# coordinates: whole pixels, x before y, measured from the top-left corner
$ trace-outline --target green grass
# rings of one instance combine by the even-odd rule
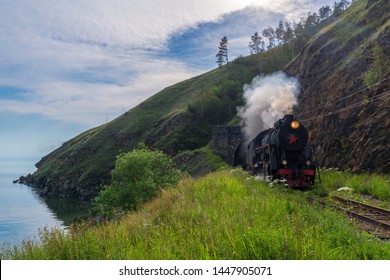
[[[343,195],[361,201],[365,200],[365,196],[368,196],[374,199],[380,200],[378,206],[385,207],[390,207],[390,176],[386,175],[372,174],[353,174],[347,171],[342,172],[335,169],[328,169],[326,170],[321,170],[322,184],[318,186],[313,192],[318,195],[336,192],[339,195]],[[343,187],[351,188],[350,190],[345,192],[337,192],[338,189]]]
[[[163,190],[158,198],[148,203],[140,210],[115,221],[104,223],[94,226],[84,224],[73,226],[66,232],[55,230],[42,230],[40,242],[26,241],[18,248],[4,248],[1,254],[1,259],[183,259],[390,259],[390,243],[383,242],[373,236],[359,230],[357,226],[340,214],[306,201],[311,192],[291,191],[280,186],[270,187],[266,184],[257,180],[238,169],[234,171],[222,171],[210,174],[197,180],[183,179],[178,186]]]
[[[196,150],[180,152],[174,159],[174,160],[179,163],[179,168],[192,176],[198,176],[203,175],[210,172],[218,170],[225,170],[231,167],[220,157],[212,151],[211,142],[208,145]]]

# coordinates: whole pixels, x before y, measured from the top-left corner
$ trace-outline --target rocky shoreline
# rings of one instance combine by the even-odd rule
[[[88,201],[96,197],[100,190],[100,187],[93,187],[89,188],[85,187],[77,187],[68,180],[63,181],[59,178],[47,178],[43,179],[39,177],[34,176],[34,174],[28,174],[24,176],[21,176],[13,181],[13,183],[23,184],[32,188],[42,197],[55,197],[70,198],[74,198],[85,201]]]

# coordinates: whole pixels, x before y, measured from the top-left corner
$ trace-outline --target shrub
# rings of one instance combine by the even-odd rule
[[[151,150],[145,147],[140,147],[129,152],[121,154],[116,161],[115,168],[112,172],[112,183],[104,187],[97,197],[93,200],[93,213],[113,218],[112,217],[118,212],[135,210],[141,204],[149,200],[155,196],[159,190],[175,183],[180,179],[181,175],[180,171],[176,169],[171,158],[162,152],[157,150]]]
[[[379,82],[388,72],[390,69],[390,62],[383,50],[379,45],[375,45],[372,50],[372,53],[373,61],[369,70],[365,73],[364,77],[364,81],[366,86],[372,86]]]

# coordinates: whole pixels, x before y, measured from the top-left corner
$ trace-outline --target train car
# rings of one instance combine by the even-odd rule
[[[320,182],[318,169],[318,165],[313,146],[308,145],[308,131],[302,124],[295,120],[293,115],[285,115],[283,118],[274,123],[274,127],[261,132],[253,139],[249,143],[245,142],[240,145],[237,155],[238,158],[236,162],[243,166],[254,173],[263,177],[264,179],[273,180],[277,179],[292,188],[312,188],[316,182]]]

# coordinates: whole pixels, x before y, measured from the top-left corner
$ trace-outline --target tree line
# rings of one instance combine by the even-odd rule
[[[333,8],[328,5],[323,6],[316,12],[313,13],[309,12],[306,18],[302,17],[298,23],[294,22],[284,22],[280,20],[278,25],[275,28],[271,26],[265,27],[261,33],[255,32],[250,38],[249,46],[250,54],[257,54],[268,50],[283,44],[289,44],[293,52],[294,49],[301,49],[310,37],[315,34],[320,23],[331,17],[336,18],[340,16],[344,10],[346,10],[355,0],[342,0],[339,2],[334,2]],[[216,62],[219,67],[228,63],[228,40],[227,36],[224,36],[219,43],[218,52],[216,55]]]

